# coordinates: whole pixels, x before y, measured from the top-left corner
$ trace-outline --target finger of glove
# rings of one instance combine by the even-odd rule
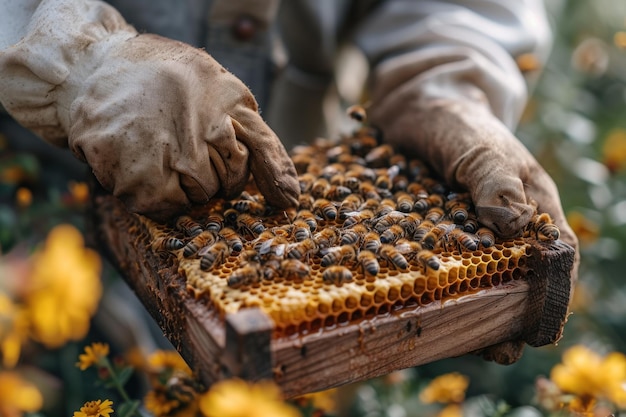
[[[508,130],[479,105],[453,100],[443,99],[424,102],[416,101],[410,83],[371,109],[372,123],[381,127],[386,141],[425,161],[451,185],[469,190],[477,210],[479,221],[492,229],[504,238],[518,234],[531,218],[533,209],[528,203],[520,176],[521,168],[516,156],[510,158],[507,148],[519,146]]]
[[[533,174],[526,178],[525,185],[526,192],[529,199],[536,202],[538,213],[548,213],[559,229],[560,233],[560,239],[576,249],[578,248],[578,239],[568,223],[565,216],[560,200],[557,186],[547,172],[538,166],[530,172]]]
[[[242,103],[232,118],[232,123],[237,139],[243,143],[249,149],[250,155],[249,160],[250,168],[258,188],[270,205],[280,208],[296,207],[298,203],[298,198],[300,191],[295,167],[286,150],[276,135],[263,120],[256,111]]]

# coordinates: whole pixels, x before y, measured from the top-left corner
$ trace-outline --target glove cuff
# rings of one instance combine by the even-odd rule
[[[70,106],[79,94],[86,78],[100,66],[111,49],[122,42],[137,35],[135,29],[130,26],[115,9],[99,1],[59,0],[43,0],[31,18],[24,37],[20,41],[0,52],[0,73],[4,74],[0,79],[0,101],[14,118],[24,126],[53,144],[66,146],[70,122]]]

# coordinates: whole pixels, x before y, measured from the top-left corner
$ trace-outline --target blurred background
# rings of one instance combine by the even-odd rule
[[[620,408],[615,400],[602,407],[585,404],[578,411],[564,410],[547,402],[546,380],[555,366],[565,361],[563,355],[569,348],[583,345],[602,357],[612,352],[626,352],[626,141],[626,2],[613,0],[547,0],[547,5],[552,19],[555,39],[551,57],[546,67],[542,69],[517,134],[557,182],[567,218],[580,239],[582,260],[570,318],[558,346],[527,348],[520,361],[506,367],[471,356],[444,360],[326,393],[330,405],[315,405],[310,401],[295,402],[295,407],[301,415],[408,416],[434,415],[460,412],[444,406],[448,403],[461,405],[464,415],[489,416],[566,415],[571,412],[587,415],[608,415]],[[70,415],[87,401],[108,398],[125,401],[103,383],[97,367],[82,372],[75,365],[84,347],[95,341],[111,344],[111,358],[121,355],[131,364],[124,335],[132,326],[151,349],[171,349],[150,319],[118,324],[105,307],[84,310],[89,323],[84,332],[49,344],[43,335],[35,336],[35,343],[26,343],[13,312],[28,304],[27,289],[20,288],[20,274],[32,273],[33,258],[50,232],[56,225],[69,224],[84,233],[89,198],[87,186],[79,181],[85,168],[65,158],[63,164],[71,165],[76,179],[58,178],[50,174],[49,162],[9,146],[10,138],[0,137],[0,326],[0,351],[4,359],[0,371],[0,393],[3,389],[3,373],[16,373],[43,392],[43,406],[37,409],[3,408],[4,397],[0,394],[0,416],[28,413],[50,416]],[[462,397],[433,404],[422,394],[436,377],[456,372],[466,377]],[[89,263],[101,277],[103,298],[128,300],[112,308],[132,309],[136,301],[104,259],[102,263]],[[150,381],[138,374],[125,377],[128,395],[141,399],[150,388]],[[76,252],[82,263],[89,252],[78,242]],[[589,363],[581,365],[590,376],[599,371]],[[11,361],[16,346],[21,346],[18,359]],[[98,285],[95,290],[84,290],[98,299]],[[88,295],[77,295],[76,306]],[[163,408],[160,415],[176,414]],[[12,301],[2,295],[17,294]],[[569,397],[560,397],[561,406]]]

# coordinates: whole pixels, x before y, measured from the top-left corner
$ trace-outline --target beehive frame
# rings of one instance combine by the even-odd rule
[[[171,341],[207,384],[231,376],[253,379],[271,378],[280,384],[288,397],[386,374],[394,370],[473,352],[502,363],[511,363],[518,359],[525,343],[536,346],[554,343],[560,336],[566,317],[570,291],[569,271],[573,258],[573,249],[558,240],[542,240],[531,237],[510,240],[469,251],[439,251],[440,272],[415,263],[404,272],[382,262],[385,280],[358,272],[350,283],[327,283],[321,277],[320,257],[311,262],[308,277],[295,283],[290,278],[281,288],[281,279],[244,286],[242,291],[225,284],[242,261],[237,253],[225,260],[222,275],[203,272],[199,260],[183,256],[181,246],[164,252],[161,241],[175,231],[175,226],[157,224],[139,215],[131,214],[113,197],[99,193],[94,201],[96,233],[112,259]],[[289,286],[314,297],[301,305],[285,302]],[[223,213],[229,206],[218,200],[211,203],[211,210]],[[327,219],[319,223],[322,229],[331,227],[336,221]],[[326,151],[341,154],[346,149],[326,146]],[[192,236],[184,240],[188,247]],[[273,224],[268,216],[265,225]],[[328,303],[319,300],[333,297]]]

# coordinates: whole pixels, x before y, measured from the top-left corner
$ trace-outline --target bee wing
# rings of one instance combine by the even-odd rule
[[[398,165],[394,165],[387,169],[387,175],[388,175],[390,180],[393,180],[400,172],[400,168]]]
[[[275,246],[275,252],[276,256],[282,257],[284,255],[287,245],[283,243]]]
[[[264,255],[268,254],[271,250],[274,239],[268,239],[262,243],[258,251],[260,255]]]

